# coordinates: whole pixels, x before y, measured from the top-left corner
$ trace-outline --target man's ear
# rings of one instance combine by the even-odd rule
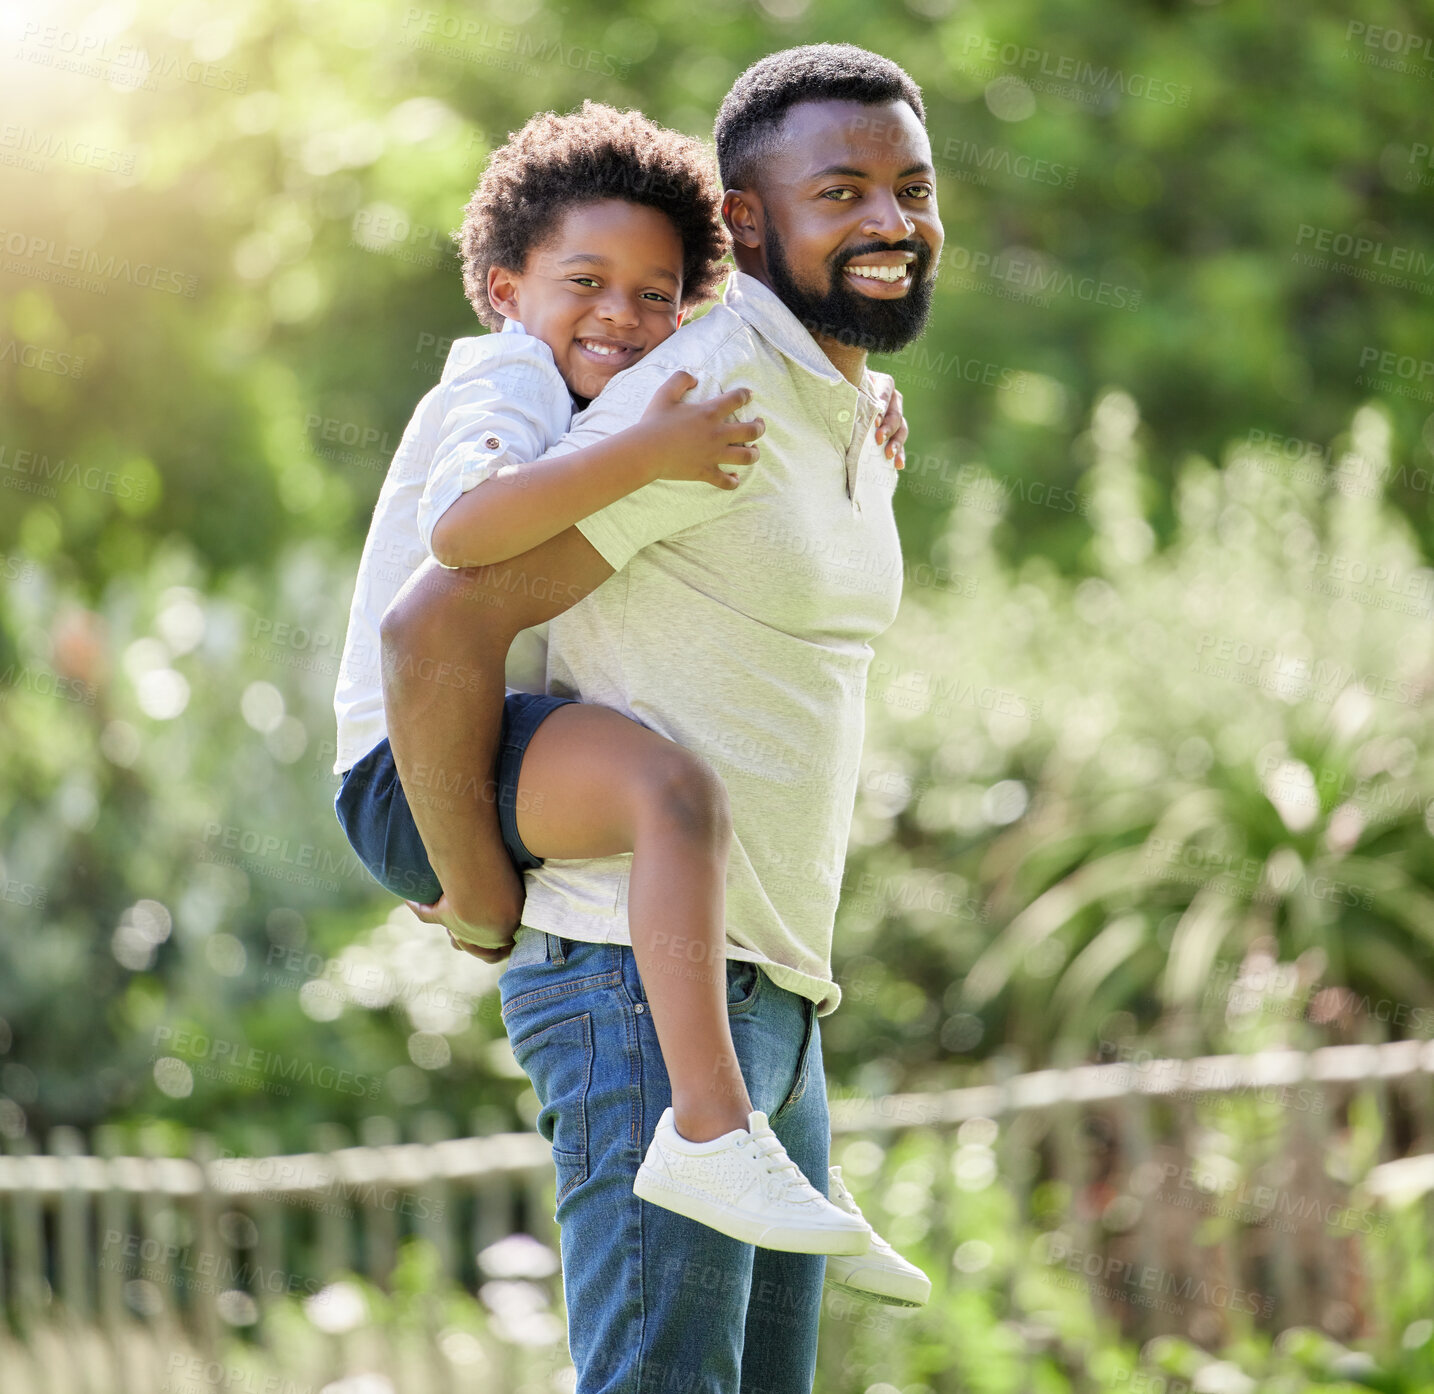
[[[731,189],[724,193],[721,210],[724,221],[736,245],[753,249],[761,246],[763,238],[763,226],[764,212],[759,194],[752,191]]]
[[[489,268],[487,280],[487,293],[489,302],[493,309],[506,318],[522,320],[518,305],[518,279],[512,271],[495,265]]]

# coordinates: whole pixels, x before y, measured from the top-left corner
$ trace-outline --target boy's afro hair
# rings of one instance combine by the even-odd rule
[[[479,318],[491,329],[501,329],[504,319],[490,304],[487,292],[488,270],[495,265],[518,272],[525,270],[529,253],[554,232],[565,213],[574,206],[613,197],[653,208],[668,216],[681,238],[683,253],[681,305],[687,307],[712,299],[722,279],[729,240],[720,214],[721,192],[709,154],[698,140],[658,125],[636,111],[623,111],[588,99],[575,114],[538,113],[493,154],[465,211],[464,224],[454,236],[461,249],[465,292]]]

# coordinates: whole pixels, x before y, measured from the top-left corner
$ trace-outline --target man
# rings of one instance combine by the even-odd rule
[[[896,64],[850,45],[814,45],[768,56],[739,77],[717,117],[716,140],[737,270],[721,304],[614,379],[550,454],[579,448],[635,422],[667,375],[684,368],[698,379],[693,400],[745,386],[766,426],[760,458],[736,491],[662,481],[644,487],[514,561],[470,574],[423,568],[384,619],[386,685],[403,684],[410,723],[392,742],[404,787],[423,788],[426,769],[493,769],[501,688],[481,694],[416,678],[438,659],[497,674],[515,629],[550,620],[548,690],[613,707],[707,758],[727,787],[733,825],[727,897],[729,1019],[747,1087],[796,1164],[824,1190],[830,1132],[817,1019],[839,1003],[829,951],[857,780],[871,639],[890,625],[900,600],[902,563],[891,503],[896,471],[872,436],[880,412],[864,362],[869,351],[895,352],[922,332],[942,240],[920,90]],[[625,912],[627,857],[549,863],[525,874],[526,903],[500,987],[506,1030],[543,1106],[537,1125],[554,1146],[570,1339],[580,1394],[659,1390],[808,1391],[814,1374],[824,1258],[753,1248],[635,1198],[631,1185],[653,1124],[668,1102],[665,1073],[628,941]],[[446,812],[417,802],[414,814],[456,919],[494,922],[462,855],[493,813],[473,803]],[[405,599],[436,586],[475,600],[463,648],[427,629]],[[475,951],[495,962],[510,946],[498,933]]]

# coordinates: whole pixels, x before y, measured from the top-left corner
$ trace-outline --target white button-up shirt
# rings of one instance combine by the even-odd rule
[[[433,527],[453,501],[503,466],[531,461],[541,455],[569,428],[574,403],[546,345],[510,319],[501,333],[455,339],[438,384],[423,397],[409,422],[380,491],[359,566],[335,697],[338,732],[335,773],[343,773],[387,735],[382,697],[379,622],[399,590],[431,552]],[[546,625],[520,633],[509,654],[506,682],[511,689],[544,691]]]

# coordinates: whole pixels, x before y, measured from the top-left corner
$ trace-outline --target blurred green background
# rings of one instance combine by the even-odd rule
[[[1433,16],[1427,7],[1181,3],[750,2],[439,6],[336,1],[57,5],[20,2],[0,19],[0,880],[0,1133],[41,1135],[55,1123],[208,1130],[233,1150],[307,1146],[309,1124],[442,1113],[482,1132],[529,1126],[536,1104],[505,1048],[492,972],[452,950],[367,881],[334,822],[332,693],[358,554],[391,451],[455,337],[477,332],[449,237],[489,152],[536,110],[601,98],[707,138],[719,100],[742,67],[776,48],[820,39],[858,42],[901,62],[925,90],[947,242],[930,332],[886,367],[904,389],[912,440],[895,501],[909,569],[900,619],[875,647],[864,770],[833,959],[845,1001],[823,1025],[834,1095],[952,1087],[990,1067],[1229,1049],[1242,1030],[1236,973],[1280,964],[1299,992],[1261,1043],[1300,1046],[1434,1034],[1434,754],[1429,735],[1434,597]]]

